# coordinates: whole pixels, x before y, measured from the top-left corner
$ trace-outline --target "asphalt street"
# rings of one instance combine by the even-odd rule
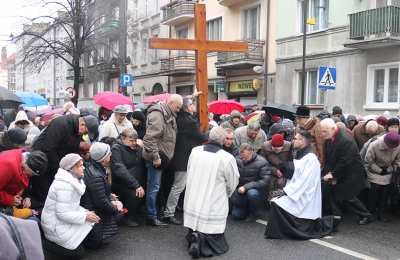
[[[222,256],[211,258],[216,260],[263,259],[302,259],[306,260],[315,259],[330,259],[334,260],[359,259],[400,259],[400,217],[390,219],[389,223],[375,222],[367,226],[359,226],[354,217],[348,216],[339,227],[339,232],[330,237],[317,240],[307,241],[267,240],[263,238],[265,221],[249,222],[240,222],[229,220],[226,233],[227,239],[230,246],[229,252]],[[111,244],[106,247],[96,251],[89,251],[86,259],[96,260],[103,259],[168,260],[173,259],[192,259],[187,255],[185,235],[187,231],[184,227],[171,225],[167,228],[157,228],[144,225],[136,228],[121,227],[120,232]]]

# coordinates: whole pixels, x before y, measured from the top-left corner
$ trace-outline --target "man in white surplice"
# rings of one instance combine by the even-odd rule
[[[193,148],[189,159],[187,173],[187,180],[184,204],[184,226],[190,229],[187,237],[189,244],[189,254],[194,257],[219,255],[226,252],[228,248],[223,234],[225,230],[229,207],[228,201],[238,184],[239,174],[235,158],[230,154],[223,150],[222,146],[226,136],[226,131],[220,127],[215,127],[210,131],[209,143],[205,145]]]
[[[320,164],[316,155],[312,153],[310,145],[311,141],[311,136],[309,132],[301,130],[295,135],[293,147],[297,152],[294,160],[288,164],[285,168],[288,180],[282,192],[280,197],[272,198],[271,203],[270,216],[267,228],[265,234],[266,238],[303,239],[318,238],[330,233],[333,226],[333,217],[327,217],[321,220],[322,209],[321,186],[321,175]]]

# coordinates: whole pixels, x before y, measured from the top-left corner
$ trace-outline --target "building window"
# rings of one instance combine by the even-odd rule
[[[96,58],[95,57],[95,51],[91,50],[93,51],[90,51],[89,56],[89,66],[93,66],[95,62],[94,62]]]
[[[142,54],[141,58],[141,62],[142,64],[146,64],[147,62],[147,52],[148,48],[147,44],[147,39],[142,39],[141,42],[141,56]]]
[[[305,101],[304,99],[304,104],[311,105],[323,105],[325,102],[325,92],[327,91],[320,90],[318,87],[318,74],[317,70],[310,70],[306,72],[304,95]],[[301,96],[302,82],[302,74],[300,71],[298,74],[298,90],[299,88],[298,95],[298,103],[301,103],[301,99],[302,95]]]
[[[187,39],[188,37],[188,27],[183,27],[185,28],[180,28],[176,30],[176,38],[179,39]],[[181,50],[178,51],[178,56],[185,56],[187,55],[187,51]]]
[[[111,13],[112,19],[113,20],[119,20],[120,15],[119,12],[119,7],[117,6],[113,8]]]
[[[207,36],[208,40],[221,40],[222,38],[222,17],[221,17],[214,19],[207,22]]]
[[[328,26],[329,3],[329,0],[305,0],[308,1],[308,8],[307,17],[310,18],[315,18],[317,24],[313,25],[307,25],[307,32],[311,32],[326,29]],[[303,4],[302,6],[303,0],[298,0],[299,8],[299,22],[300,32],[303,33]]]
[[[374,105],[385,106],[385,105],[397,107],[399,100],[399,84],[400,80],[399,75],[400,63],[391,63],[393,64],[370,65],[368,71],[368,79],[367,100],[367,104]]]
[[[260,38],[260,6],[256,6],[248,9],[243,10],[243,15],[242,13],[243,21],[243,39],[246,40],[256,40]]]
[[[97,89],[98,93],[105,91],[104,90],[104,81],[103,80],[99,80],[97,83]]]
[[[98,63],[100,63],[104,61],[105,54],[105,50],[104,45],[100,45],[99,47],[98,45],[97,55],[98,53]]]
[[[138,65],[137,54],[137,50],[138,46],[137,42],[135,42],[133,43],[132,54],[132,65]]]
[[[119,42],[117,41],[110,41],[110,58],[118,58],[119,54]]]

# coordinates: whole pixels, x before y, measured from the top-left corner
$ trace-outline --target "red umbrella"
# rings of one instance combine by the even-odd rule
[[[236,110],[240,112],[243,112],[245,108],[242,104],[233,100],[216,100],[218,101],[214,101],[209,104],[208,111],[213,113],[216,114],[229,114],[234,110]]]
[[[132,107],[132,111],[134,109],[134,105],[131,99],[130,98],[118,93],[110,92],[103,92],[96,94],[93,98],[96,104],[105,108],[109,110],[114,110],[115,106],[120,105],[129,105]]]
[[[162,93],[164,94],[152,95],[154,96],[149,96],[142,100],[142,103],[145,104],[150,104],[156,102],[163,101],[167,101],[168,99],[172,94],[168,93]]]

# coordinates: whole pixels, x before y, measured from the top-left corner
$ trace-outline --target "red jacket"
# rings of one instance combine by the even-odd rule
[[[0,153],[0,205],[5,206],[11,206],[14,200],[14,196],[18,194],[22,191],[28,187],[29,181],[26,175],[23,174],[22,169],[22,149],[14,149],[16,150],[11,150]]]

